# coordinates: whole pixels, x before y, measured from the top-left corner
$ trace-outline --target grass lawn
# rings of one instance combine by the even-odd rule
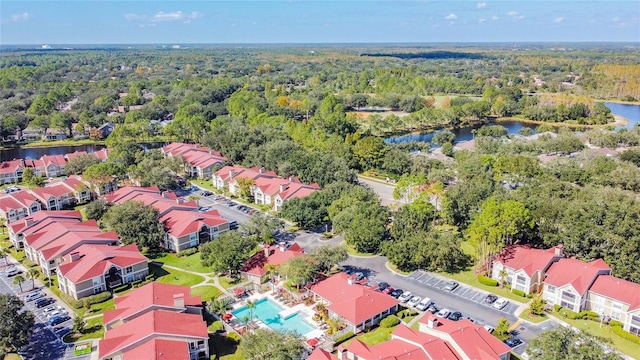
[[[388,328],[379,327],[367,333],[363,334],[351,339],[344,342],[343,345],[346,346],[354,339],[357,339],[369,345],[374,345],[379,344],[386,341],[390,339],[390,335],[394,330],[396,326]]]
[[[396,265],[389,261],[388,263],[387,261],[387,266],[393,271],[402,275],[409,275],[412,273],[410,272],[403,271],[397,268]]]
[[[237,285],[241,282],[241,279],[234,279],[226,277],[219,277],[219,282],[222,287],[226,289],[227,289],[231,288]]]
[[[89,316],[103,313],[104,311],[111,310],[115,309],[115,302],[113,298],[110,299],[104,302],[96,304],[92,304],[90,308],[90,311],[85,313],[85,316]]]
[[[214,192],[215,190],[216,194],[219,190],[214,187],[211,179],[193,179],[189,181],[192,183],[192,184],[204,189]]]
[[[85,332],[78,337],[77,335],[72,332],[65,335],[63,339],[64,342],[68,343],[98,338],[102,338],[104,335],[103,319],[101,315],[100,317],[90,319],[86,321],[85,328]]]
[[[376,255],[377,254],[369,253],[362,253],[357,251],[354,247],[343,242],[342,244],[345,245],[348,254],[351,255],[363,257],[371,257]]]
[[[209,340],[209,346],[212,359],[225,360],[242,360],[246,359],[242,355],[238,348],[236,343],[223,335],[215,334],[211,334]]]
[[[149,265],[150,272],[154,274],[155,278],[155,281],[162,283],[187,286],[192,286],[200,283],[204,281],[204,278],[201,276],[167,268],[154,264]]]
[[[212,286],[207,285],[205,286],[201,286],[193,287],[191,290],[191,295],[194,296],[201,296],[202,300],[204,301],[208,301],[212,299],[216,298],[222,295],[222,291],[217,288],[218,287]]]
[[[475,287],[495,294],[499,296],[507,298],[521,303],[525,303],[529,301],[529,299],[513,294],[509,289],[505,288],[501,288],[498,286],[488,286],[480,283],[477,279],[477,274],[475,274],[473,270],[469,270],[453,274],[447,273],[439,273],[439,274],[455,280],[461,283],[464,283]]]
[[[22,357],[19,355],[15,353],[8,353],[10,354],[6,354],[3,359],[6,360],[22,360]]]
[[[610,326],[603,324],[601,328],[599,322],[587,320],[573,320],[565,318],[561,316],[556,316],[560,319],[581,330],[583,330],[591,334],[611,340],[614,348],[634,358],[640,358],[640,350],[639,345],[620,337],[613,332]],[[553,314],[557,315],[557,313]]]
[[[520,315],[519,317],[524,320],[534,323],[539,323],[549,319],[547,315],[545,314],[539,316],[531,314],[530,313],[526,308]]]
[[[407,316],[401,319],[403,323],[408,323],[412,320],[417,316],[419,315],[414,315],[416,316]]]
[[[172,253],[159,253],[155,254],[150,252],[145,254],[150,259],[155,262],[159,262],[167,265],[177,267],[186,270],[202,273],[211,273],[211,270],[201,264],[200,254],[199,252],[188,256],[179,257]]]

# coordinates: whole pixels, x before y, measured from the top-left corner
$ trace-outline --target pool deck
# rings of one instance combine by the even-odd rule
[[[246,306],[246,300],[256,301],[267,298],[285,309],[278,313],[278,315],[283,318],[287,318],[297,313],[299,313],[305,321],[315,329],[310,332],[302,335],[307,339],[319,338],[324,335],[324,331],[319,328],[320,324],[312,319],[315,312],[312,308],[303,304],[299,304],[292,307],[286,305],[279,301],[269,293],[263,294],[253,294],[245,299],[234,304],[232,309],[236,310],[242,307]],[[261,328],[272,330],[271,328],[258,319],[254,319],[252,323],[256,324]]]

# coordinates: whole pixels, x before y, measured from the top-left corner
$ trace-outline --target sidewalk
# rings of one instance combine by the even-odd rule
[[[173,266],[168,265],[163,263],[156,263],[163,267],[174,270],[184,272],[191,274],[200,276],[205,279],[201,282],[190,287],[209,286],[211,284],[219,289],[223,294],[228,295],[232,294],[220,284],[218,276],[214,275],[211,273],[206,274],[185,269]],[[211,283],[208,281],[212,281]]]

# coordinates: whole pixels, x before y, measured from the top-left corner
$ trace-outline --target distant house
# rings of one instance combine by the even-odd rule
[[[75,300],[88,296],[113,289],[124,284],[143,279],[149,274],[148,259],[142,255],[135,244],[131,244],[124,246],[94,245],[82,245],[72,252],[64,256],[57,270],[59,287],[62,292],[72,296]]]
[[[506,282],[511,284],[512,289],[516,289],[522,291],[526,294],[533,293],[541,293],[546,271],[555,262],[564,257],[563,246],[560,245],[546,250],[534,249],[524,246],[511,246],[507,247],[494,259],[491,276],[494,280],[502,281],[501,273],[503,269],[507,271]]]
[[[36,160],[26,160],[25,163],[26,166],[32,167],[36,176],[51,177],[55,177],[64,175],[65,173],[66,160],[63,155],[43,155],[40,159]]]
[[[48,128],[45,133],[43,139],[46,140],[62,140],[67,138],[67,135],[65,131],[60,131],[62,130],[56,129]]]
[[[21,140],[41,140],[45,134],[45,130],[44,130],[40,128],[27,128],[23,130],[22,131],[21,136],[22,136]]]
[[[611,271],[610,267],[601,259],[597,259],[587,263],[576,259],[565,259],[559,260],[551,265],[547,272],[547,276],[544,281],[543,297],[549,305],[558,305],[578,313],[584,309],[587,298],[587,291],[592,285],[599,275],[609,275]]]
[[[394,298],[358,284],[354,281],[354,275],[348,275],[341,272],[319,282],[311,287],[310,290],[314,295],[314,300],[325,303],[330,316],[334,318],[338,318],[344,321],[348,330],[357,333],[378,324],[382,318],[398,311],[399,305],[398,300]]]
[[[218,152],[196,144],[173,143],[163,147],[162,150],[165,156],[173,157],[180,156],[188,165],[187,174],[192,177],[207,178],[211,178],[214,169],[222,166],[227,159]]]
[[[104,139],[107,138],[113,131],[115,127],[116,126],[112,123],[108,122],[98,127],[99,132],[100,131],[101,131],[103,140]]]
[[[15,159],[13,160],[5,161],[0,163],[0,183],[6,184],[13,183],[22,182],[22,176],[25,166],[23,159]]]
[[[35,213],[41,209],[41,204],[33,194],[26,190],[20,190],[20,191],[4,194],[0,194],[0,217],[4,218],[7,224],[26,217]]]

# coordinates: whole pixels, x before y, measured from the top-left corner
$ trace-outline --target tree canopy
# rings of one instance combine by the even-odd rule
[[[249,332],[245,335],[240,343],[239,347],[244,357],[248,360],[299,360],[304,352],[303,341],[300,335],[294,333],[280,332],[264,329],[256,329],[255,331]]]
[[[258,241],[252,236],[243,236],[239,233],[235,231],[230,231],[222,234],[214,240],[200,245],[200,254],[203,266],[210,267],[213,272],[218,273],[227,273],[235,276],[242,267],[244,263],[253,253]]]
[[[8,352],[12,352],[16,351],[28,343],[32,328],[35,322],[34,315],[29,311],[24,309],[24,303],[21,299],[14,295],[4,294],[0,294],[0,356],[4,356]]]
[[[555,329],[546,331],[536,338],[532,339],[527,347],[527,352],[531,359],[543,360],[567,359],[572,360],[615,360],[623,358],[607,348],[609,342],[605,339],[591,335],[579,330],[575,330],[571,327],[557,326]]]
[[[147,247],[156,248],[160,246],[164,237],[164,226],[160,222],[158,218],[158,210],[151,206],[135,201],[127,201],[122,204],[118,204],[111,206],[101,218],[101,223],[109,229],[115,231],[123,244],[128,244],[135,243],[140,247]]]

